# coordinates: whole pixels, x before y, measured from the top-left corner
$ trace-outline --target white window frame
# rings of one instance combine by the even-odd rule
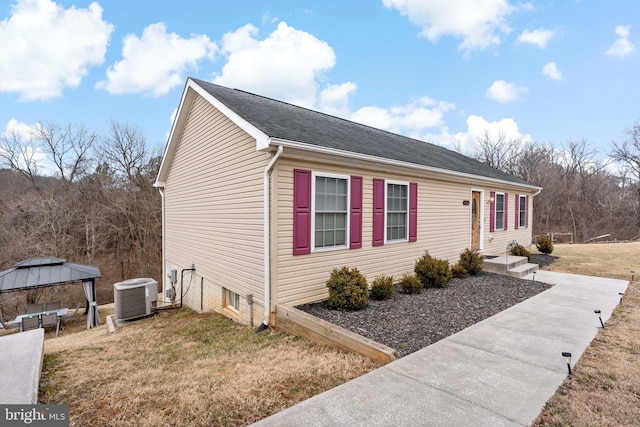
[[[385,180],[384,195],[385,208],[384,209],[384,244],[390,243],[409,242],[409,208],[411,195],[410,194],[410,187],[409,182],[405,181]],[[406,220],[405,235],[404,239],[397,239],[389,240],[387,231],[388,207],[388,189],[389,185],[402,185],[406,187],[407,200],[405,216]]]
[[[240,310],[240,300],[241,298],[239,294],[229,289],[224,288],[225,296],[225,308],[226,308],[234,312],[239,314]]]
[[[494,230],[499,231],[504,230],[505,218],[506,213],[505,210],[505,202],[506,200],[505,193],[501,192],[496,192],[494,202]],[[502,210],[500,211],[502,214],[502,223],[499,228],[497,223],[498,213],[498,196],[502,196]]]
[[[348,249],[350,242],[350,229],[351,195],[351,179],[350,175],[337,174],[333,173],[312,171],[311,196],[311,252],[321,252]],[[316,214],[316,177],[343,179],[347,181],[347,199],[346,220],[345,241],[344,245],[316,248],[315,239],[316,226],[315,222]]]
[[[519,195],[518,206],[518,224],[519,228],[526,228],[527,224],[527,199],[526,195]],[[524,210],[523,208],[524,205]],[[523,214],[525,215],[520,215]]]

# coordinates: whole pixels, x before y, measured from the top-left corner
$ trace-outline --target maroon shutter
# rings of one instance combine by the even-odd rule
[[[384,197],[385,191],[385,182],[383,179],[373,178],[373,237],[372,246],[380,246],[384,244],[384,228],[385,202]]]
[[[362,195],[363,187],[363,181],[362,177],[356,176],[351,176],[350,183],[350,249],[362,248],[362,207],[363,199]]]
[[[519,229],[520,227],[520,212],[519,214],[520,206],[520,196],[521,195],[517,194],[515,196],[515,213],[516,211],[515,229]]]
[[[526,196],[525,214],[525,227],[528,227],[529,206],[529,195]]]
[[[508,227],[507,228],[508,222],[508,193],[505,192],[504,195],[503,217],[503,222],[504,222],[503,226],[503,230],[506,231]]]
[[[310,254],[311,232],[311,171],[294,169],[294,192],[293,196],[294,202],[293,239],[293,255]]]
[[[491,199],[490,206],[490,232],[494,232],[495,230],[495,192],[491,191],[493,192],[490,192],[490,201]]]
[[[409,186],[409,242],[413,242],[417,241],[417,200],[418,202],[417,193],[417,183],[412,182]]]

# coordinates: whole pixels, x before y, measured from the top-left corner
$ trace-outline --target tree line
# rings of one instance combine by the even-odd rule
[[[107,284],[133,277],[161,277],[161,203],[159,193],[153,186],[161,159],[159,154],[150,152],[145,136],[138,127],[112,120],[108,132],[100,134],[81,125],[45,123],[34,126],[29,134],[12,131],[0,135],[0,222],[0,269],[10,268],[17,261],[36,256],[54,256],[78,262],[99,265]],[[628,130],[623,142],[613,144],[605,159],[585,141],[571,141],[557,145],[509,139],[503,134],[492,135],[487,131],[477,139],[475,159],[545,189],[534,200],[533,234],[571,233],[573,241],[582,242],[607,234],[610,239],[626,240],[639,238],[640,229],[640,121]]]
[[[491,134],[487,131],[477,138],[476,159],[500,170],[525,180],[537,186],[543,187],[543,191],[535,198],[533,206],[533,234],[540,235],[571,233],[573,243],[592,241],[601,236],[611,241],[639,239],[640,233],[640,121],[633,126],[626,131],[624,140],[619,143],[613,142],[609,153],[600,153],[583,140],[571,141],[561,144],[546,144],[507,138],[503,133]]]
[[[100,134],[81,125],[45,123],[32,127],[29,133],[10,131],[0,136],[0,213],[0,269],[5,269],[24,259],[39,256],[51,256],[63,258],[74,262],[98,265],[107,284],[133,277],[161,277],[161,209],[159,193],[153,186],[161,159],[158,154],[151,153],[144,135],[137,127],[112,120],[107,134]]]

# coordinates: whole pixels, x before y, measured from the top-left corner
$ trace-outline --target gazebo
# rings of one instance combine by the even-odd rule
[[[81,282],[87,301],[87,328],[91,328],[100,324],[96,301],[95,279],[101,277],[100,270],[95,266],[72,263],[68,262],[64,259],[52,257],[39,257],[25,260],[17,263],[10,269],[0,272],[0,293],[31,289],[35,288]]]

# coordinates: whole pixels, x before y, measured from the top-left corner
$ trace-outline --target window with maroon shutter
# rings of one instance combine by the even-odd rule
[[[311,171],[294,169],[294,209],[293,232],[293,255],[309,254],[311,250]]]
[[[385,229],[384,225],[385,221],[385,183],[383,179],[373,178],[373,237],[372,246],[380,246],[384,244]]]
[[[411,182],[409,188],[410,186],[409,199],[409,241],[413,242],[417,241],[417,204],[418,198],[417,187],[417,183]]]
[[[362,226],[363,182],[362,177],[356,176],[351,176],[350,191],[350,249],[357,249],[362,247]]]
[[[508,228],[508,193],[504,192],[504,206],[503,211],[504,209],[503,217],[504,221],[503,228],[506,231]]]
[[[490,232],[494,232],[495,230],[495,213],[496,193],[494,192],[490,192]]]
[[[492,221],[494,228],[490,231],[495,231],[504,230],[505,224],[506,223],[505,212],[506,198],[504,193],[495,193],[494,201],[492,204],[492,216],[495,221]]]
[[[520,202],[520,198],[519,194],[515,194],[515,208],[514,213],[515,211],[515,217],[514,228],[516,229],[520,228]]]

